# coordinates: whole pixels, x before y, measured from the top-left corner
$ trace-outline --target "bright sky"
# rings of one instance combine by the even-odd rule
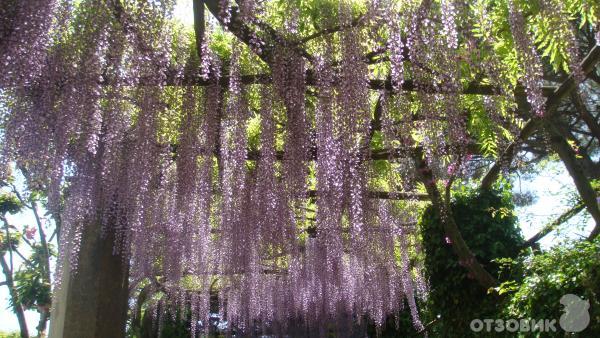
[[[174,12],[174,16],[187,26],[191,26],[194,22],[193,13],[193,5],[192,0],[178,0]]]
[[[564,167],[561,162],[548,169],[543,171],[529,181],[522,180],[519,187],[519,180],[515,181],[513,191],[518,192],[532,191],[537,198],[534,204],[516,210],[523,235],[525,239],[529,238],[570,208],[568,201],[569,197],[568,193],[574,193],[575,189],[572,179]],[[582,212],[561,226],[558,231],[554,231],[542,239],[539,243],[544,247],[549,247],[557,243],[558,238],[571,238],[576,239],[587,236],[591,231],[594,225],[592,217],[587,217],[586,212]]]
[[[8,300],[9,296],[8,289],[6,286],[0,286],[0,331],[6,331],[10,332],[19,330],[19,326],[16,317],[10,308]],[[15,215],[8,214],[7,218],[10,224],[17,225],[27,224],[32,226],[36,223],[32,212],[28,212]],[[26,311],[26,319],[30,330],[30,334],[33,333],[40,317],[36,311]],[[19,257],[15,257],[14,262],[15,269],[21,265],[22,261]],[[19,250],[26,258],[30,253],[30,251],[24,250],[25,246],[22,246]],[[4,281],[4,276],[2,273],[0,280]]]
[[[560,164],[557,171],[546,170],[529,182],[522,179],[520,187],[517,180],[514,191],[533,191],[538,198],[533,205],[517,210],[523,235],[527,239],[537,232],[546,224],[568,209],[564,203],[566,196],[562,195],[565,186],[572,190],[572,180]],[[13,313],[8,307],[8,294],[6,286],[1,286],[0,291],[0,331],[19,331],[18,323]],[[587,234],[592,230],[593,223],[591,219],[579,216],[572,219],[566,226],[561,227],[569,230],[564,231],[561,235],[575,238]],[[193,25],[193,9],[191,0],[178,0],[174,15],[186,25]],[[22,214],[9,218],[15,224],[35,224],[32,215]],[[31,333],[35,332],[35,327],[39,318],[37,313],[33,311],[27,311],[26,316]],[[540,241],[546,248],[556,242],[555,232]]]

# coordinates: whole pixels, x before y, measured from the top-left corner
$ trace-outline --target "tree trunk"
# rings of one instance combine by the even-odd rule
[[[18,300],[18,295],[14,283],[12,273],[4,257],[5,256],[0,257],[0,261],[5,278],[6,285],[9,290],[9,294],[11,298],[13,305],[12,307],[14,312],[17,317],[20,329],[21,337],[24,338],[29,338],[29,335],[23,307]]]
[[[66,257],[61,287],[55,295],[51,322],[50,337],[61,338],[115,338],[124,337],[127,314],[128,288],[128,266],[122,256],[113,254],[114,235],[110,234],[103,239],[100,227],[94,224],[84,228],[78,263],[78,268],[76,272],[71,271]]]
[[[44,250],[43,265],[43,282],[51,286],[50,263],[50,252],[48,244],[40,215],[39,214],[37,204],[33,199],[31,202],[31,209],[34,215],[36,222],[41,245]],[[51,304],[39,304],[38,307],[40,317],[37,328],[38,334],[38,338],[46,337],[46,333],[47,323],[50,318],[50,310]]]
[[[77,271],[71,271],[69,261],[70,252],[63,256],[63,271],[60,289],[55,292],[51,314],[50,338],[120,338],[125,336],[129,292],[128,287],[129,262],[122,251],[114,252],[115,236],[114,228],[110,225],[117,219],[109,220],[104,230],[100,221],[105,206],[100,200],[94,207],[96,218],[92,217],[84,226],[78,255]],[[90,160],[96,168],[96,177],[93,189],[93,196],[102,196],[103,186],[101,176],[105,145],[103,136],[98,146],[97,155],[90,155]]]
[[[497,281],[480,263],[475,256],[470,250],[463,238],[459,228],[455,221],[451,211],[447,204],[443,199],[436,185],[436,183],[430,168],[426,164],[421,151],[417,151],[415,155],[415,162],[417,171],[417,175],[425,186],[434,208],[438,214],[443,225],[443,228],[446,234],[452,242],[452,249],[457,256],[461,265],[465,267],[476,281],[486,290],[497,285]]]
[[[50,309],[45,308],[40,310],[40,318],[38,324],[36,328],[38,332],[38,337],[36,338],[42,338],[46,337],[46,332],[48,320],[50,319]]]
[[[550,119],[546,123],[546,130],[549,134],[552,147],[559,156],[573,180],[576,187],[582,200],[585,205],[587,210],[590,214],[596,223],[588,239],[594,239],[600,232],[600,209],[598,205],[597,197],[595,192],[584,172],[577,160],[576,154],[563,136],[559,132],[556,128],[556,126]]]

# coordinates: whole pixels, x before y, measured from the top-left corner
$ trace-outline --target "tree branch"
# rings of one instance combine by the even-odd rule
[[[325,35],[332,34],[338,32],[342,30],[359,26],[365,19],[366,17],[364,14],[352,20],[349,24],[343,25],[338,25],[318,31],[299,40],[293,43],[299,45],[301,45]]]
[[[564,164],[567,170],[572,178],[582,200],[587,210],[596,223],[588,238],[590,240],[594,239],[600,232],[600,210],[597,199],[596,193],[591,185],[582,168],[578,163],[577,158],[575,153],[567,141],[559,132],[556,126],[551,120],[547,120],[545,126],[546,131],[549,133],[552,147],[557,153]]]
[[[431,170],[428,166],[423,157],[422,149],[418,148],[414,155],[414,160],[416,165],[418,178],[424,184],[433,206],[443,225],[444,231],[451,241],[452,249],[459,259],[459,263],[467,269],[472,277],[486,290],[498,284],[496,279],[481,265],[464,240],[462,236],[450,209],[444,201],[436,185],[435,179]]]
[[[594,137],[600,141],[600,126],[594,117],[589,111],[586,106],[579,92],[574,90],[571,94],[571,98],[574,105],[577,111],[579,116],[585,123]]]
[[[539,125],[539,119],[531,119],[526,122],[524,126],[521,130],[517,138],[507,146],[497,160],[488,171],[482,180],[481,185],[481,189],[490,189],[491,187],[498,178],[503,164],[512,162],[512,160],[521,144],[529,138],[537,129]]]
[[[31,202],[33,214],[36,221],[38,232],[39,232],[40,242],[44,251],[43,264],[44,269],[43,274],[44,278],[46,282],[50,283],[50,252],[48,244],[46,237],[45,230],[44,232],[42,221],[38,211],[37,204],[33,199]]]
[[[226,25],[221,15],[222,9],[218,0],[205,0],[204,2],[211,13],[216,17],[218,21],[240,40],[253,50],[251,41],[259,40],[262,47],[254,51],[263,61],[269,65],[273,64],[276,47],[286,48],[290,48],[300,55],[312,61],[312,57],[296,43],[287,40],[281,36],[271,27],[263,23],[256,23],[265,31],[269,38],[268,42],[258,37],[258,33],[254,31],[240,18],[239,7],[232,7],[230,11],[230,22]],[[472,82],[460,93],[465,94],[492,95],[496,95],[500,92],[491,86],[478,83]],[[369,87],[374,90],[386,89],[391,90],[392,88],[391,80],[370,79],[369,83]],[[418,89],[425,92],[434,93],[440,92],[440,88],[445,86],[436,86],[432,84],[419,84]],[[270,80],[270,76],[264,74],[252,76],[246,79],[246,84],[257,83],[254,81],[261,81]],[[306,75],[307,85],[317,85],[316,76],[312,70],[308,69]],[[415,91],[418,87],[410,80],[403,82],[402,89],[405,91]],[[375,56],[385,52],[385,49],[369,53],[365,56],[366,60],[370,60]],[[523,88],[516,90],[517,95],[524,95]],[[402,50],[408,60],[408,49]],[[342,28],[341,26],[332,28],[331,31]],[[205,82],[199,82],[202,86]],[[223,82],[229,83],[228,79]]]
[[[33,268],[34,266],[30,260],[25,257],[15,248],[14,250],[13,248],[13,252],[17,254],[24,262],[26,264]]]
[[[251,46],[250,41],[257,40],[261,47],[260,49],[256,49],[250,48],[256,53],[259,58],[269,65],[273,63],[275,48],[272,41],[279,38],[276,36],[271,36],[271,41],[265,41],[259,37],[257,33],[247,26],[243,20],[240,19],[239,7],[231,7],[229,15],[230,16],[229,23],[225,23],[221,14],[223,10],[220,5],[220,0],[204,0],[204,3],[208,9],[217,20],[241,41],[245,43],[246,45]]]
[[[568,126],[562,121],[561,116],[556,116],[551,122],[555,126],[555,130],[570,144],[573,145],[573,149],[576,153],[577,161],[582,168],[585,176],[594,179],[599,178],[600,173],[597,169],[597,165],[595,163],[591,158],[588,153],[585,147],[581,143],[580,139],[579,139],[573,134],[572,129]]]
[[[531,136],[536,131],[540,124],[541,118],[536,116],[527,121],[516,140],[510,143],[496,161],[486,174],[482,180],[481,187],[488,190],[498,178],[502,164],[511,162],[517,151],[521,143]],[[559,85],[545,103],[547,117],[551,117],[556,112],[556,108],[561,99],[576,88],[576,84],[572,74]],[[595,45],[590,51],[582,62],[581,66],[586,78],[594,70],[596,65],[600,59],[600,45]]]
[[[12,272],[9,268],[4,256],[0,256],[0,265],[4,274],[5,278],[4,284],[8,287],[11,299],[12,305],[13,310],[17,318],[19,324],[20,332],[22,338],[28,338],[29,334],[23,306],[19,301],[18,293],[15,287]]]
[[[524,243],[521,248],[523,249],[528,248],[536,244],[540,240],[559,226],[564,223],[576,215],[584,209],[585,205],[582,201],[578,201],[575,206],[571,208],[566,211],[553,221],[542,228],[539,232],[534,235]]]

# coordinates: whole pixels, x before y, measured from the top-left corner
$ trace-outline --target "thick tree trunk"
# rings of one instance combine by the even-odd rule
[[[50,337],[61,338],[115,338],[124,337],[127,314],[128,288],[128,266],[122,256],[113,254],[113,247],[114,241],[112,235],[102,238],[100,226],[90,225],[84,229],[78,263],[78,268],[76,272],[70,271],[66,262],[61,288],[55,296],[51,320]]]
[[[91,217],[83,229],[77,262],[77,271],[71,271],[69,261],[69,254],[65,255],[63,263],[63,271],[60,290],[56,292],[53,298],[53,308],[51,312],[50,333],[50,338],[120,338],[125,336],[128,302],[128,285],[129,263],[120,250],[115,254],[114,246],[115,242],[114,229],[110,224],[114,219],[103,229],[99,221],[106,205],[99,200],[94,207],[96,218]],[[102,136],[95,156],[90,154],[90,159],[96,170],[96,176],[92,196],[103,196],[103,186],[101,176],[105,144]]]

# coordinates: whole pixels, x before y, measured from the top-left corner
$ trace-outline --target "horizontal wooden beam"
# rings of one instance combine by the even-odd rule
[[[411,157],[415,149],[421,147],[398,147],[400,148],[372,150],[361,155],[361,160],[364,161],[391,160],[400,158]],[[307,152],[306,158],[303,160],[310,161],[318,160],[318,152],[316,147],[310,147]],[[261,156],[260,151],[254,150],[248,150],[245,158],[249,161],[255,161],[259,160]],[[459,146],[466,150],[469,154],[478,154],[480,151],[479,145],[472,143],[465,146]],[[275,151],[275,157],[277,161],[284,161],[288,159],[286,156],[284,151]],[[170,150],[174,158],[177,158],[178,144],[170,144]],[[213,151],[214,156],[219,157],[221,153],[218,151]],[[205,154],[205,150],[201,148],[200,152]],[[156,144],[161,148],[164,146]]]
[[[366,195],[370,198],[376,199],[397,200],[412,200],[425,201],[429,200],[429,196],[425,193],[408,192],[404,192],[390,191],[391,192],[383,191],[368,191]],[[317,190],[310,190],[306,193],[308,198],[318,198],[319,194]]]

